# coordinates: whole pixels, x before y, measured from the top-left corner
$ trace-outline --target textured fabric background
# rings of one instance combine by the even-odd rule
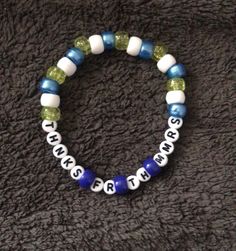
[[[218,250],[227,251],[236,250],[236,185],[235,181],[236,167],[236,97],[235,93],[236,71],[236,29],[236,0],[195,1],[191,0],[170,1],[158,0],[147,1],[73,0],[37,0],[1,0],[0,5],[0,154],[0,250],[132,250],[136,251],[147,250],[163,251],[170,250]],[[48,67],[56,63],[77,36],[82,34],[88,36],[107,29],[127,31],[133,35],[165,42],[178,61],[184,63],[188,69],[187,86],[187,100],[189,113],[181,132],[181,138],[175,145],[176,150],[169,162],[168,168],[164,174],[143,185],[139,190],[125,197],[97,194],[79,189],[52,154],[52,149],[45,141],[45,135],[41,128],[39,97],[36,84]],[[155,63],[130,57],[123,52],[116,51],[98,56],[89,56],[76,75],[64,84],[61,90],[63,119],[58,126],[65,142],[79,164],[90,166],[105,180],[119,174],[131,175],[140,166],[143,159],[157,152],[167,123],[165,96],[166,79],[157,71]]]

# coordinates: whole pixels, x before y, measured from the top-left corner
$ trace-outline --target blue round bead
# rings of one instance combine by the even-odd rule
[[[84,173],[83,174],[79,180],[78,181],[79,185],[83,188],[90,188],[90,187],[94,181],[96,177],[96,174],[90,169],[85,169]]]
[[[78,66],[79,65],[83,63],[84,59],[84,55],[82,51],[80,49],[76,48],[72,47],[74,48],[70,48],[69,51],[68,49],[65,55],[68,58],[75,64]]]
[[[124,194],[128,192],[128,186],[127,181],[125,176],[120,176],[122,175],[114,177],[114,183],[117,195],[118,194]]]
[[[103,41],[105,49],[108,49],[109,50],[114,48],[115,46],[115,38],[114,33],[110,31],[105,31],[107,32],[102,32],[101,34]]]
[[[144,160],[143,165],[143,166],[145,169],[152,177],[157,175],[161,172],[161,168],[158,165],[153,159],[152,157],[148,157],[148,158]]]
[[[186,76],[186,70],[184,65],[180,63],[178,64],[176,64],[171,67],[167,72],[166,74],[169,79],[172,78],[180,78]]]
[[[143,40],[142,43],[141,48],[139,53],[139,57],[143,59],[148,59],[152,58],[154,47],[153,43],[151,41],[147,40]]]
[[[167,106],[169,116],[178,117],[176,118],[181,118],[185,117],[185,116],[187,112],[187,110],[186,105],[177,103],[172,104],[168,105],[168,108]]]
[[[41,93],[45,93],[58,94],[59,92],[60,87],[58,83],[55,81],[51,79],[44,77],[39,81],[39,89]]]

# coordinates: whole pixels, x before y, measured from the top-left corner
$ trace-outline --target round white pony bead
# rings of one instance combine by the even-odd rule
[[[139,53],[142,45],[142,41],[139,37],[133,36],[131,37],[130,37],[127,49],[126,51],[127,53],[128,54],[132,56],[137,56]]]
[[[94,192],[99,192],[103,190],[104,183],[102,179],[97,177],[96,177],[93,183],[90,187],[90,189]]]
[[[76,163],[75,158],[73,156],[67,155],[63,158],[62,157],[61,164],[62,168],[66,170],[70,170],[75,167]]]
[[[174,146],[172,142],[168,141],[165,141],[161,142],[161,143],[159,148],[162,154],[163,152],[166,156],[167,155],[171,154],[174,150]]]
[[[41,106],[48,107],[52,107],[57,108],[60,104],[60,97],[58,95],[49,93],[43,93],[40,100]]]
[[[89,37],[89,41],[91,49],[91,53],[94,54],[100,54],[104,52],[104,45],[103,40],[101,35],[93,35]]]
[[[170,118],[169,116],[168,122],[168,126],[171,128],[178,129],[182,127],[183,123],[183,119],[181,118],[179,118],[171,116]]]
[[[183,104],[185,101],[185,95],[183,91],[179,90],[175,90],[173,91],[168,91],[166,95],[166,100],[167,104],[179,103]]]
[[[66,76],[70,77],[71,76],[76,72],[77,68],[77,67],[69,58],[65,57],[64,57],[60,59],[57,64],[57,67],[61,69],[66,75]]]
[[[157,162],[158,166],[163,167],[167,165],[168,161],[168,157],[163,153],[159,153],[155,154],[153,158],[155,162],[156,161]]]
[[[144,182],[146,182],[150,180],[151,176],[145,169],[146,168],[142,167],[137,170],[136,175],[139,180],[139,181]]]
[[[61,135],[60,133],[56,131],[53,131],[47,134],[47,141],[49,144],[54,146],[61,143],[62,139]]]
[[[140,185],[140,181],[137,176],[133,175],[131,175],[127,177],[127,181],[128,187],[130,190],[134,190],[138,189],[138,188]]]
[[[179,138],[179,134],[178,130],[173,128],[170,128],[166,130],[164,136],[167,141],[172,142],[176,142]]]
[[[107,180],[104,184],[103,189],[106,194],[110,195],[115,194],[116,190],[115,189],[115,185],[113,180]]]
[[[170,54],[167,54],[165,55],[159,60],[157,64],[157,68],[163,73],[166,73],[170,67],[171,67],[176,64],[176,61],[174,57]]]
[[[66,146],[62,144],[57,144],[59,145],[54,146],[53,151],[53,155],[57,158],[61,158],[61,159],[65,157],[67,155],[68,151],[67,147]]]
[[[84,168],[83,167],[78,165],[78,166],[73,167],[70,172],[71,177],[75,180],[79,180],[81,176],[82,176],[84,172]]]
[[[44,131],[50,133],[48,132],[52,132],[56,130],[57,128],[57,122],[55,121],[43,120],[42,124],[42,128]]]

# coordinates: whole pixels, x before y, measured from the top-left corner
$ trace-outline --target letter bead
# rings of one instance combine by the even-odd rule
[[[65,145],[61,144],[56,144],[58,145],[55,145],[53,149],[53,153],[56,158],[61,158],[61,159],[65,157],[67,155],[68,151],[67,147]]]
[[[163,153],[167,155],[171,154],[174,150],[174,146],[172,142],[168,141],[163,141],[162,143],[161,141],[160,148],[161,153]]]
[[[106,194],[111,195],[116,193],[114,181],[112,180],[107,180],[104,184],[104,185],[103,189]]]
[[[142,40],[139,37],[133,36],[131,37],[130,37],[127,49],[126,51],[127,53],[128,54],[132,56],[138,56],[141,49],[142,44]]]
[[[165,55],[158,61],[157,66],[159,70],[163,73],[166,73],[168,70],[169,69],[174,65],[176,64],[176,60],[175,59],[171,54],[167,54]]]
[[[47,93],[43,93],[40,100],[41,106],[45,107],[49,107],[58,108],[60,104],[60,97],[58,95],[54,94]]]
[[[77,66],[68,58],[66,57],[64,57],[60,59],[57,64],[57,67],[64,71],[65,74],[69,77],[73,75],[76,71],[77,70]]]
[[[179,90],[173,90],[175,91],[171,91],[167,92],[166,96],[166,100],[167,104],[179,103],[183,104],[185,101],[185,95],[183,91]]]
[[[156,154],[155,154],[153,158],[160,167],[163,167],[167,165],[168,161],[168,157],[163,153],[158,153]]]
[[[50,145],[54,146],[60,144],[62,140],[61,134],[60,133],[56,131],[51,131],[53,132],[48,133],[47,137],[47,141]]]
[[[171,116],[170,118],[169,116],[168,122],[168,126],[171,128],[177,129],[181,128],[183,124],[183,120],[182,118],[178,118]]]
[[[93,183],[90,187],[90,189],[94,192],[99,192],[103,190],[104,183],[102,179],[97,177],[96,177]]]
[[[176,142],[179,138],[179,133],[176,129],[172,128],[170,128],[166,130],[164,136],[167,141],[172,142]]]
[[[52,132],[56,130],[57,128],[57,122],[55,121],[43,120],[42,125],[42,127],[44,131],[50,133],[48,132]]]
[[[104,52],[104,45],[103,40],[101,36],[102,35],[93,35],[89,37],[89,41],[91,49],[92,54],[100,54]]]
[[[72,179],[77,180],[79,180],[83,174],[84,173],[84,169],[83,167],[78,165],[78,166],[73,167],[70,172],[70,174],[72,178]]]
[[[138,188],[140,185],[140,181],[137,176],[133,175],[131,175],[127,177],[127,181],[128,187],[130,190],[134,190],[138,189]]]
[[[145,169],[146,168],[142,167],[138,169],[136,173],[137,178],[142,182],[146,182],[150,180],[151,176]]]
[[[73,156],[67,155],[63,158],[62,157],[61,164],[62,168],[66,170],[70,170],[75,167],[76,163],[75,158]]]

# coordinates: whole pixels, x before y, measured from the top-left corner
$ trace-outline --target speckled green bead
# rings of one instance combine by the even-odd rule
[[[57,121],[60,119],[61,115],[60,110],[59,108],[47,107],[43,107],[41,111],[41,116],[42,120]]]
[[[173,79],[169,79],[167,82],[167,90],[169,91],[180,90],[184,91],[185,89],[185,82],[183,78],[171,78]]]
[[[119,31],[115,33],[115,48],[118,50],[126,50],[128,46],[129,40],[129,34],[127,32],[121,31]]]
[[[50,78],[50,79],[54,80],[60,84],[64,83],[66,76],[64,72],[59,68],[55,66],[53,66],[49,68],[47,72],[46,77]]]
[[[168,52],[168,48],[161,42],[159,42],[155,45],[154,49],[153,56],[152,55],[153,60],[158,61]]]
[[[80,49],[85,55],[87,55],[91,53],[91,49],[90,44],[88,40],[85,36],[81,36],[77,38],[74,41],[74,45],[75,47]]]

